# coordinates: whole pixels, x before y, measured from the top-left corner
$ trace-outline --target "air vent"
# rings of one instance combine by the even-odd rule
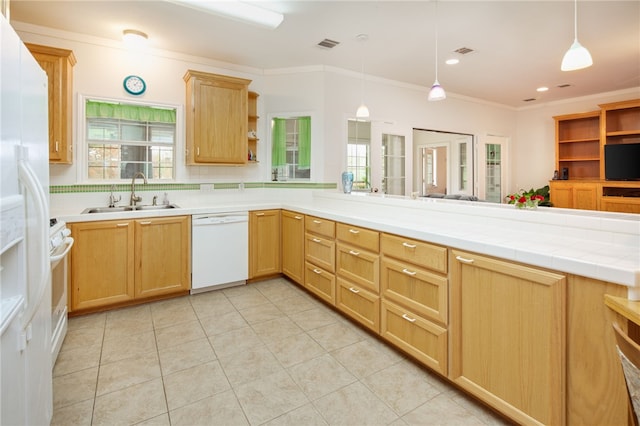
[[[474,50],[470,48],[466,47],[462,47],[457,49],[453,52],[463,55],[473,52]]]
[[[318,43],[317,46],[327,49],[331,49],[338,45],[340,42],[325,38],[325,39]]]
[[[569,83],[565,84],[560,84],[555,87],[562,88],[566,88],[571,86],[571,84],[567,84]]]
[[[527,102],[531,102],[536,100],[536,98],[527,98],[529,99],[525,99],[522,101]]]

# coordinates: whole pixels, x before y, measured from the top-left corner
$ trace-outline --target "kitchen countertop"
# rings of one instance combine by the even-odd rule
[[[335,191],[261,190],[257,192],[246,191],[217,197],[193,196],[171,200],[181,207],[177,209],[136,211],[117,213],[73,214],[86,208],[56,209],[59,218],[68,222],[133,219],[143,217],[156,217],[282,208],[443,245],[564,272],[629,286],[629,299],[640,300],[640,215],[585,211],[541,207],[535,210],[517,209],[512,205],[424,198],[416,199],[361,193],[343,194]]]

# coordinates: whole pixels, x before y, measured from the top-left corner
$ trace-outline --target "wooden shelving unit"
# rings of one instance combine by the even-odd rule
[[[563,168],[567,168],[569,173],[569,179],[600,179],[601,158],[600,135],[600,111],[591,112],[559,116],[554,117],[556,124],[556,169],[561,173]]]
[[[248,95],[248,161],[251,163],[258,163],[257,152],[259,138],[257,138],[257,123],[259,118],[257,114],[257,100],[259,96],[256,92],[249,91]]]

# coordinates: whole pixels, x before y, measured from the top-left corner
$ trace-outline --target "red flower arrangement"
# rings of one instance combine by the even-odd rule
[[[514,194],[507,195],[506,199],[508,204],[514,204],[518,208],[536,208],[539,202],[544,201],[545,197],[534,192],[525,192],[524,190],[520,190],[520,191]]]

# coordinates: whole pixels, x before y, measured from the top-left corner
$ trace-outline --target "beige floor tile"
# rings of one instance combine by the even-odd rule
[[[303,330],[298,327],[289,317],[285,316],[272,320],[254,324],[252,326],[253,329],[260,338],[265,342],[270,342],[303,333]]]
[[[218,425],[241,426],[249,424],[237,399],[232,391],[227,391],[198,401],[170,412],[171,426],[205,426]]]
[[[232,311],[222,314],[200,318],[200,322],[207,336],[213,336],[248,326],[248,324],[242,315],[232,306]]]
[[[218,358],[229,356],[235,353],[240,353],[252,350],[255,347],[263,344],[258,336],[250,326],[249,326],[208,337]]]
[[[353,374],[360,379],[392,365],[401,360],[397,357],[388,356],[387,352],[380,350],[380,344],[378,344],[366,339],[336,350],[330,353]]]
[[[221,364],[229,381],[233,387],[237,387],[238,385],[252,381],[283,370],[283,368],[271,352],[263,345],[257,345],[246,351],[236,353],[226,357],[219,358]]]
[[[117,338],[129,335],[153,331],[153,324],[151,315],[151,311],[148,305],[142,305],[129,308],[125,308],[108,312],[105,329],[105,339]]]
[[[189,300],[188,296],[178,298],[170,299],[150,304],[153,323],[155,328],[160,328],[197,320],[197,317]]]
[[[336,317],[330,314],[329,310],[325,307],[318,306],[313,308],[290,316],[293,321],[304,330],[307,331],[332,324],[337,323]]]
[[[193,295],[191,296],[190,300],[193,308],[196,314],[200,319],[212,316],[220,316],[227,313],[235,311],[236,309],[221,290],[215,290]]]
[[[203,328],[198,320],[192,321],[170,326],[160,328],[156,328],[155,334],[158,348],[161,349],[179,345],[206,337]]]
[[[508,421],[481,404],[474,400],[465,396],[461,391],[454,389],[452,394],[449,395],[451,399],[471,413],[483,423],[487,425],[504,426],[511,425],[512,423]]]
[[[285,368],[291,367],[296,364],[304,362],[322,355],[327,352],[318,343],[306,334],[304,333],[287,337],[283,339],[277,339],[267,343],[267,346]]]
[[[151,320],[146,321],[134,321],[123,323],[109,323],[105,328],[105,339],[115,339],[141,333],[149,332],[153,332],[153,324]]]
[[[305,362],[296,365],[288,369],[289,374],[311,400],[317,399],[358,380],[341,365],[329,354],[326,354]]]
[[[92,367],[96,367],[99,365],[101,355],[102,343],[94,345],[90,345],[73,349],[69,349],[64,351],[60,351],[53,370],[53,376],[55,377],[86,369]]]
[[[136,356],[157,350],[155,336],[153,331],[113,338],[105,340],[103,345],[101,363],[107,363]]]
[[[236,309],[240,310],[255,306],[261,305],[269,302],[269,300],[261,293],[256,289],[250,287],[246,289],[242,287],[237,287],[223,290],[231,303],[235,306]]]
[[[115,391],[137,384],[161,377],[160,365],[157,352],[153,351],[138,356],[117,361],[110,363],[102,364],[99,369],[97,390],[96,395],[102,395]]]
[[[393,409],[395,413],[401,416],[415,409],[441,393],[438,389],[434,388],[431,384],[425,373],[411,363],[406,361],[402,361],[369,376],[362,380],[365,385],[384,402]]]
[[[275,300],[272,303],[280,309],[284,313],[289,316],[315,308],[318,306],[318,303],[302,295],[294,295],[296,296],[289,297],[285,299],[281,299]]]
[[[264,426],[298,426],[302,425],[307,426],[326,426],[328,425],[312,404],[307,404],[303,406],[282,415],[264,424]]]
[[[286,372],[283,370],[278,372],[239,386],[235,390],[238,399],[249,421],[253,425],[261,424],[273,419],[285,413],[295,409],[309,402],[307,398],[297,385]]]
[[[340,389],[315,401],[314,405],[331,425],[344,425],[349,426],[356,425],[387,425],[399,418],[370,391],[361,382],[357,382]],[[422,423],[426,425],[431,423]]]
[[[361,331],[355,329],[353,325],[349,326],[342,323],[334,323],[308,331],[308,334],[324,348],[328,351],[333,351],[362,340],[366,337]]]
[[[103,313],[98,313],[80,316],[74,317],[69,318],[67,324],[68,331],[71,331],[83,328],[104,328],[106,316],[106,313],[102,312]]]
[[[272,279],[274,280],[265,281],[257,284],[256,288],[268,299],[273,302],[273,301],[285,299],[296,296],[300,294],[300,290],[293,285],[289,281],[282,279]]]
[[[137,423],[136,422],[136,426],[171,426],[168,413],[165,413],[160,415],[144,421]]]
[[[165,376],[178,371],[215,360],[216,356],[207,338],[203,338],[198,340],[192,341],[185,344],[159,350],[159,354],[162,374]]]
[[[79,402],[94,398],[95,396],[98,372],[98,367],[93,367],[84,370],[53,378],[53,407],[56,409]]]
[[[482,425],[483,423],[471,413],[444,394],[440,394],[402,417],[405,422],[410,425]]]
[[[93,425],[102,425],[133,424],[156,417],[167,412],[162,379],[158,378],[153,380],[132,386],[97,397],[95,401]]]
[[[173,373],[164,377],[164,386],[169,410],[173,410],[189,404],[197,400],[205,398],[230,389],[231,387],[218,361],[216,360]]]
[[[96,327],[87,327],[68,329],[66,336],[65,335],[64,343],[61,348],[61,352],[74,349],[81,348],[88,346],[98,345],[102,344],[104,335],[104,326],[98,326]]]
[[[87,426],[91,425],[93,408],[95,399],[91,398],[84,401],[62,407],[54,410],[52,420],[50,426]]]
[[[273,303],[267,301],[267,303],[243,309],[239,311],[240,313],[249,324],[258,324],[267,321],[279,318],[284,316],[284,313],[277,308]]]

